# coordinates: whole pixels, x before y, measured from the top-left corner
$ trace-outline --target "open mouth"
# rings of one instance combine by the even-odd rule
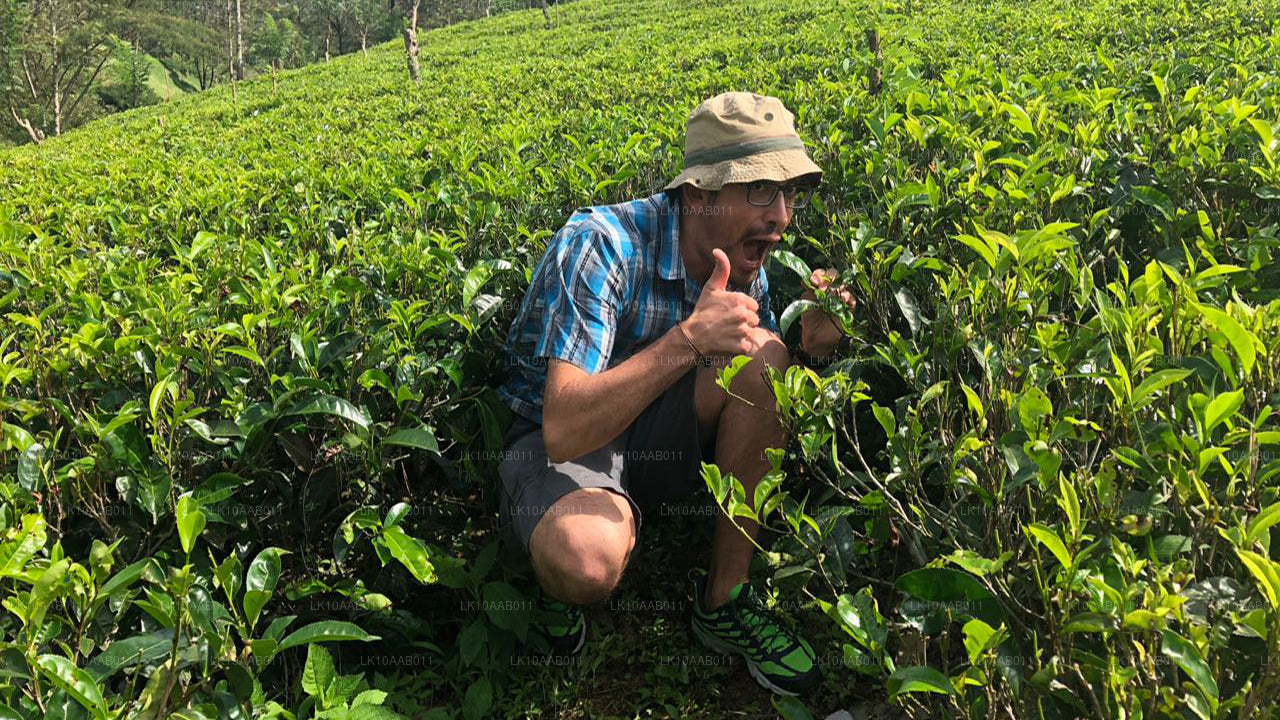
[[[771,244],[773,244],[765,240],[751,240],[743,244],[745,258],[748,264],[757,265],[762,264]]]

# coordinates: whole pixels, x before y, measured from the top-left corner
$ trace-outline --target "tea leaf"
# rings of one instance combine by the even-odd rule
[[[938,671],[926,666],[912,666],[898,669],[891,674],[887,681],[887,687],[890,698],[909,692],[929,692],[949,695],[954,694],[954,689],[947,677]]]
[[[1177,664],[1192,680],[1208,699],[1212,713],[1217,713],[1219,703],[1218,694],[1218,687],[1211,671],[1195,645],[1173,631],[1167,629],[1162,632],[1162,653]]]
[[[350,622],[340,621],[319,621],[307,625],[290,634],[279,643],[276,652],[282,652],[290,648],[311,643],[343,641],[356,641],[367,642],[380,639],[380,636],[370,634]]]

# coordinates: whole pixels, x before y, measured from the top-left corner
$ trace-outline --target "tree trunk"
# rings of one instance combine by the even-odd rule
[[[422,0],[413,0],[410,10],[409,22],[404,31],[404,38],[406,47],[408,70],[412,81],[420,82],[420,71],[418,57],[419,46],[417,36],[418,11]]]
[[[368,55],[367,49],[368,27],[363,25],[360,29],[361,45],[361,50],[366,58]]]
[[[485,17],[492,17],[492,0],[486,0],[485,5]]]
[[[227,0],[227,26],[228,48],[228,68],[229,74],[228,76],[232,89],[233,104],[237,101],[236,86],[235,63],[232,6],[232,0]]]
[[[52,95],[54,109],[55,131],[55,136],[61,136],[62,120],[62,92],[61,81],[62,75],[59,42],[59,30],[55,11],[51,11],[50,16],[52,48],[51,76],[53,80]]]
[[[551,29],[553,26],[548,7],[547,0],[540,0],[541,8],[546,24],[546,29]]]
[[[330,30],[326,27],[325,42],[325,61],[327,64],[330,60]]]
[[[242,40],[242,23],[241,0],[235,0],[236,19],[235,22],[235,35],[237,59],[236,64],[236,76],[238,80],[244,80],[244,56]]]
[[[869,69],[868,90],[871,95],[876,95],[880,94],[882,87],[881,63],[883,58],[880,40],[880,35],[877,29],[868,29],[866,33],[868,47],[874,58],[871,68]]]
[[[227,0],[227,32],[229,81],[234,81],[235,77],[235,63],[233,21],[233,11],[232,0]]]

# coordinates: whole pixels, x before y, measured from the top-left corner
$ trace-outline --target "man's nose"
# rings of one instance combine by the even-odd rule
[[[792,216],[792,210],[786,206],[786,193],[780,189],[777,193],[773,201],[765,210],[765,219],[775,223],[779,234],[786,230]]]

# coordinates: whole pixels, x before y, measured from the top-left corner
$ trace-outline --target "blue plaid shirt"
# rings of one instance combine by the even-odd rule
[[[703,287],[687,276],[678,243],[678,210],[662,192],[653,196],[619,204],[578,209],[550,240],[508,334],[504,349],[511,375],[496,392],[517,413],[540,424],[549,357],[566,361],[593,374],[617,365],[656,340],[693,312]],[[758,302],[761,326],[781,335],[770,305],[767,277],[762,267],[748,289],[729,284],[728,289],[746,293]]]

